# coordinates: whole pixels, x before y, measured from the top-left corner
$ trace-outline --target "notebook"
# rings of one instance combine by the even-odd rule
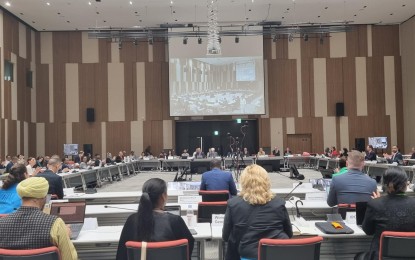
[[[52,203],[50,211],[50,214],[60,217],[66,224],[68,224],[71,230],[71,234],[70,239],[76,239],[79,235],[84,223],[86,204],[85,202],[65,202],[63,203]]]

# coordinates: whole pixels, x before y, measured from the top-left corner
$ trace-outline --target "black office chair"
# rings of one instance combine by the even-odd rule
[[[210,191],[204,190],[199,190],[199,195],[203,196],[202,197],[202,202],[208,202],[223,201],[227,201],[229,198],[229,191],[227,190],[208,190]]]
[[[61,258],[59,250],[56,246],[52,246],[52,247],[41,248],[37,249],[17,250],[4,249],[0,248],[0,260],[21,260],[25,259],[36,260],[60,260]]]
[[[146,251],[146,260],[159,260],[163,259],[176,260],[189,260],[189,254],[188,239],[181,239],[179,240],[168,241],[160,242],[148,242],[145,249]],[[135,241],[127,241],[126,244],[127,250],[128,260],[140,260],[143,249],[143,243]]]
[[[380,240],[379,257],[380,260],[404,260],[415,259],[415,232],[402,232],[384,231],[381,236]]]
[[[212,214],[225,214],[227,206],[227,201],[224,201],[220,202],[199,202],[198,205],[198,223],[211,223],[212,221]]]

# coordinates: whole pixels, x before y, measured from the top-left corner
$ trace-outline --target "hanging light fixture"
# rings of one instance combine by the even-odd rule
[[[219,32],[218,23],[218,0],[207,0],[208,14],[208,26],[207,47],[207,55],[221,55],[221,49]]]

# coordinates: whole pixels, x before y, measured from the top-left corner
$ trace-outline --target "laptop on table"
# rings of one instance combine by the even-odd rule
[[[63,203],[52,203],[50,211],[50,215],[54,215],[59,217],[67,224],[68,224],[71,230],[71,234],[70,238],[75,240],[78,236],[84,224],[85,212],[86,206],[86,202],[65,202]]]

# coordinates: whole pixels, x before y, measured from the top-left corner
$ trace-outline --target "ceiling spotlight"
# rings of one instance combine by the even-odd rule
[[[129,4],[132,5],[134,3],[131,1],[129,1]]]
[[[198,39],[198,44],[202,44],[202,38],[200,36]]]
[[[304,34],[303,37],[304,41],[308,41],[309,37],[308,34]]]
[[[148,37],[148,43],[149,45],[153,45],[154,40],[153,39],[151,36],[149,39]]]
[[[324,43],[323,34],[321,34],[320,37],[320,44],[323,44]]]
[[[118,48],[121,49],[122,49],[122,40],[119,40],[118,44]]]
[[[92,5],[92,3],[90,2],[87,3],[90,5]]]
[[[186,38],[185,36],[183,39],[183,44],[185,44],[186,45],[188,40],[187,36]]]
[[[293,35],[291,32],[288,37],[289,42],[293,42]]]
[[[137,46],[138,44],[138,43],[137,39],[134,39],[134,45]]]
[[[6,6],[10,7],[11,6],[10,2],[7,1],[5,4]]]
[[[50,6],[50,2],[45,3],[49,6]]]
[[[221,37],[218,38],[218,39],[219,44],[220,43],[222,42]]]
[[[273,42],[277,42],[278,39],[276,33],[273,37]]]
[[[237,35],[235,38],[235,43],[239,43],[239,37]]]

